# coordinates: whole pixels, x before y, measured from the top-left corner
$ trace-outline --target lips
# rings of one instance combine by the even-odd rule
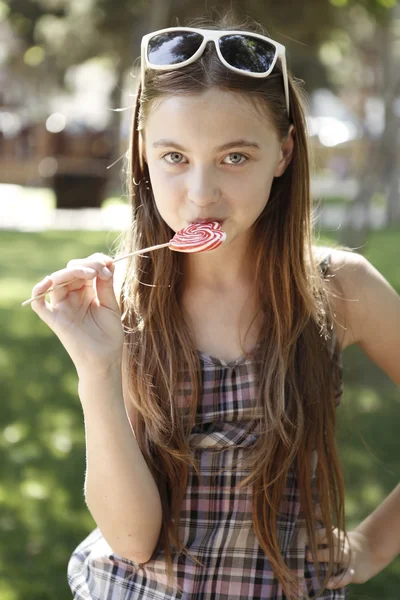
[[[210,217],[211,218],[200,219],[196,219],[191,221],[191,223],[200,224],[202,223],[217,222],[221,224],[223,221],[223,219],[221,219]]]

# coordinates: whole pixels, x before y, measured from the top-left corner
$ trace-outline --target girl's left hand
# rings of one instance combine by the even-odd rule
[[[336,528],[333,532],[335,549],[339,551],[343,548],[342,563],[344,571],[339,575],[331,577],[327,585],[327,589],[337,589],[342,588],[352,583],[361,584],[369,580],[381,570],[376,563],[369,541],[364,534],[356,531],[352,531],[348,532],[348,540],[343,538],[343,534],[339,535],[340,531]],[[329,562],[329,552],[327,548],[323,548],[318,550],[316,558],[317,562]],[[321,529],[316,532],[318,545],[327,545],[326,533],[325,529]],[[306,551],[306,561],[313,562],[313,556],[310,551]]]

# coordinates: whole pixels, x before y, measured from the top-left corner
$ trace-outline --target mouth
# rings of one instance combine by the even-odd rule
[[[220,224],[222,224],[224,220],[210,217],[211,218],[201,219],[196,219],[192,221],[191,222],[191,223],[198,224],[213,222],[217,222]]]

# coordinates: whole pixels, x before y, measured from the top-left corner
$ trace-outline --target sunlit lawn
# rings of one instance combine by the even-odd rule
[[[29,296],[33,285],[47,274],[64,266],[68,260],[98,251],[110,253],[117,234],[101,232],[69,232],[19,233],[2,231],[0,235],[1,265],[0,308],[0,380],[2,404],[0,419],[0,445],[2,472],[0,484],[0,600],[66,600],[72,597],[66,582],[66,566],[71,551],[94,526],[83,500],[83,486],[85,462],[82,412],[77,394],[77,381],[71,361],[56,337],[28,307],[21,308],[20,303]],[[355,347],[344,352],[345,395],[339,411],[340,423],[338,438],[346,479],[348,524],[353,527],[380,502],[397,483],[399,474],[399,445],[398,435],[399,395],[395,385]],[[400,272],[398,268],[398,231],[371,233],[365,254],[400,292]],[[369,583],[351,588],[350,599],[399,600],[400,565],[398,561]]]

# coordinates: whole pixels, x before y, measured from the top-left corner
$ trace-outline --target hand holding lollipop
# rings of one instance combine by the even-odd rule
[[[226,233],[223,231],[219,222],[215,222],[193,223],[177,232],[171,240],[167,243],[157,245],[127,254],[112,261],[114,263],[134,255],[142,254],[169,246],[171,250],[187,253],[191,253],[209,251],[216,249],[226,240]],[[22,307],[36,300],[59,288],[67,285],[73,282],[73,280],[60,284],[56,287],[48,289],[45,293],[32,297],[22,303]]]
[[[114,291],[112,272],[114,268],[113,263],[133,255],[146,253],[161,248],[167,247],[174,251],[190,253],[214,250],[225,241],[226,235],[217,221],[208,223],[192,224],[177,232],[169,242],[124,255],[114,260],[103,254],[95,254],[84,259],[76,259],[69,262],[66,268],[53,273],[35,286],[32,291],[32,298],[24,302],[23,306],[33,302],[32,308],[39,316],[57,335],[69,354],[74,363],[78,373],[88,372],[101,374],[108,371],[111,364],[118,364],[122,353],[123,335],[119,306]],[[50,295],[50,304],[45,299],[45,295]]]

